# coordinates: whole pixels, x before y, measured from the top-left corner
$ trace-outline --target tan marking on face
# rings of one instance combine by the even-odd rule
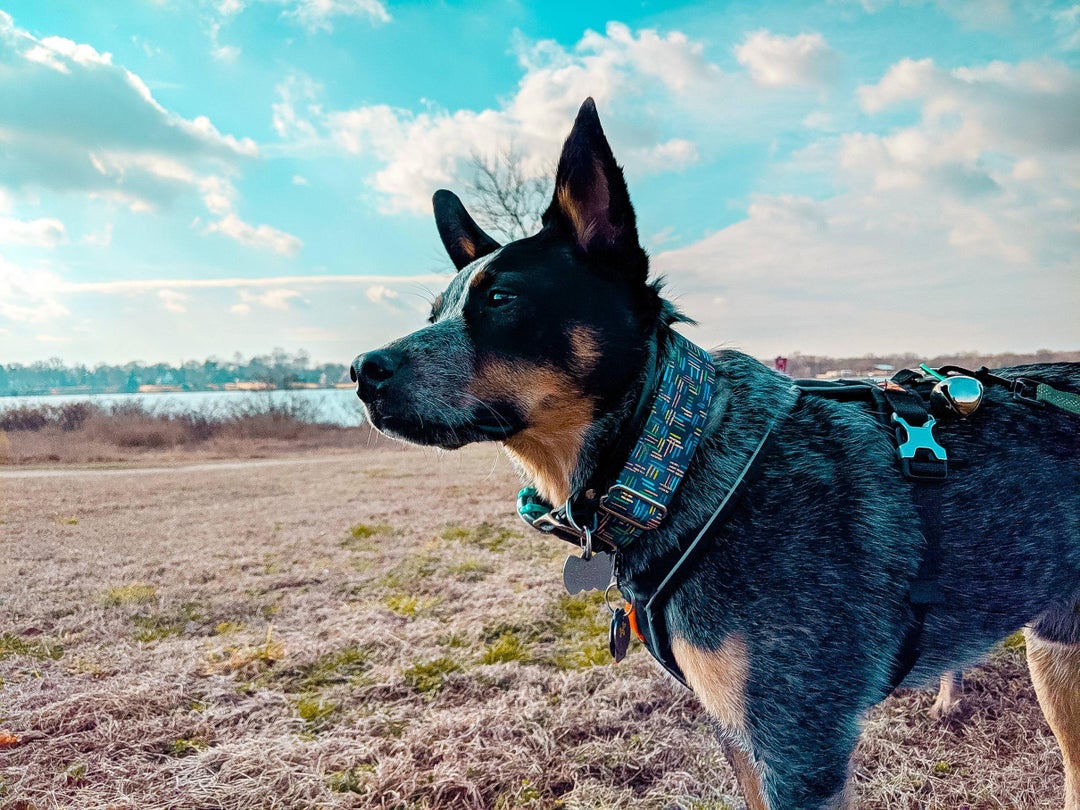
[[[602,356],[596,332],[588,327],[580,324],[570,328],[568,333],[573,360],[573,366],[576,373],[583,376],[593,371],[597,366]]]
[[[473,278],[469,281],[469,287],[472,289],[479,287],[486,277],[486,268],[480,270],[474,274]]]
[[[576,468],[586,431],[593,419],[593,400],[585,396],[573,380],[563,373],[551,368],[496,361],[484,364],[469,387],[470,393],[484,400],[509,400],[517,402],[525,416],[527,427],[503,443],[507,452],[521,464],[543,498],[554,504],[562,504],[569,497],[571,476]]]

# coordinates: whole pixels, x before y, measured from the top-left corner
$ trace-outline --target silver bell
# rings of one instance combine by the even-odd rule
[[[967,417],[977,409],[982,402],[984,389],[981,381],[969,376],[958,375],[947,377],[936,384],[930,394],[931,411],[937,416],[952,416]]]

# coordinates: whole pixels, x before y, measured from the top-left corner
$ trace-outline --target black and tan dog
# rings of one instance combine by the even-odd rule
[[[909,588],[924,556],[924,532],[939,550],[937,583],[944,598],[926,614],[905,685],[923,685],[979,659],[997,640],[1026,625],[1028,658],[1038,697],[1063,752],[1068,810],[1080,810],[1080,418],[1064,410],[1020,401],[1005,388],[987,389],[985,403],[972,416],[939,427],[954,466],[929,525],[913,501],[914,484],[898,473],[893,433],[856,403],[800,394],[791,381],[737,351],[720,351],[710,358],[715,384],[696,451],[659,524],[618,552],[620,585],[670,564],[672,553],[707,522],[771,426],[772,438],[705,552],[682,574],[661,616],[678,669],[718,723],[749,807],[780,809],[843,807],[848,764],[865,711],[889,693],[913,619]],[[544,500],[559,505],[600,481],[610,485],[625,453],[652,368],[664,361],[679,314],[650,280],[626,187],[590,99],[582,107],[559,161],[553,199],[537,234],[501,247],[476,225],[453,194],[440,190],[434,199],[437,227],[458,273],[433,305],[429,326],[355,360],[352,370],[372,424],[385,433],[415,443],[453,448],[480,441],[500,441]],[[998,371],[1005,380],[1025,374],[1067,391],[1080,391],[1080,367],[1045,365]]]

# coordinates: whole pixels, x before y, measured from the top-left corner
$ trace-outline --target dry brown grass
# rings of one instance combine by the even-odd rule
[[[521,530],[510,513],[517,481],[492,447],[450,454],[377,448],[347,455],[323,452],[267,463],[43,475],[31,470],[0,471],[0,730],[19,737],[18,746],[0,748],[0,806],[7,808],[590,808],[738,808],[743,806],[695,699],[661,673],[639,646],[616,668],[603,662],[605,611],[596,600],[562,594],[559,572],[564,545]],[[1052,808],[1060,803],[1060,757],[1036,705],[1018,650],[1004,650],[971,674],[960,715],[945,726],[927,719],[932,693],[907,692],[874,710],[853,764],[858,808]]]
[[[251,458],[319,448],[348,448],[384,444],[383,440],[366,427],[357,429],[315,422],[309,406],[300,400],[277,402],[253,399],[222,410],[195,411],[176,414],[152,410],[136,402],[104,407],[85,402],[0,409],[0,464],[28,464],[125,462],[155,460],[171,454],[189,458],[196,455],[206,458]]]

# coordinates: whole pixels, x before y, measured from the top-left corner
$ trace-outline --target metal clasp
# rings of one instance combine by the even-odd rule
[[[946,478],[948,471],[946,449],[937,442],[932,432],[937,420],[932,416],[928,416],[926,422],[921,426],[912,426],[902,417],[893,412],[891,420],[904,430],[904,435],[901,439],[898,432],[898,454],[904,474],[910,478],[919,479],[941,480]]]
[[[665,505],[646,495],[623,484],[614,484],[600,500],[597,508],[640,530],[646,531],[658,528],[667,515],[667,509]],[[639,521],[630,511],[633,506],[633,499],[637,499],[646,504],[655,513],[644,522]],[[624,493],[626,497],[615,499],[620,493]]]

